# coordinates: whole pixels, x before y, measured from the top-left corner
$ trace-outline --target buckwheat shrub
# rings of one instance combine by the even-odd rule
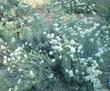
[[[62,10],[61,1],[57,1],[50,3],[48,7],[48,11],[51,17],[47,18],[50,20],[46,20],[42,14],[35,11],[28,5],[20,2],[14,3],[16,2],[11,2],[12,0],[7,4],[8,1],[3,2],[3,7],[1,7],[1,12],[3,12],[2,21],[0,24],[0,37],[2,37],[6,43],[5,45],[0,45],[0,50],[4,52],[3,62],[4,69],[0,71],[4,74],[0,74],[0,86],[3,90],[1,91],[59,91],[92,91],[101,87],[102,83],[101,82],[100,77],[103,72],[102,68],[104,63],[109,60],[110,46],[109,44],[110,40],[110,32],[109,34],[110,27],[103,22],[100,22],[100,20],[96,19],[97,14],[93,9],[94,5],[90,6],[87,6],[86,3],[80,2],[76,0],[78,9],[75,15],[72,11],[68,11],[72,14],[65,13],[65,9],[67,10],[71,10],[71,5],[69,4],[74,4],[63,0],[62,0],[65,8],[64,11]],[[10,20],[10,16],[15,16],[15,19]],[[9,9],[4,6],[5,4],[8,8],[8,4],[11,4]],[[86,15],[87,12],[90,12],[91,15]],[[72,10],[74,10],[74,6],[73,8]]]

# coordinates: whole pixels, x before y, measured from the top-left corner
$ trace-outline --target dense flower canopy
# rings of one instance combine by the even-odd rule
[[[4,2],[1,0],[0,3],[0,68],[1,66],[0,75],[0,87],[1,91],[100,91],[105,86],[104,81],[109,79],[105,79],[105,72],[107,72],[104,67],[109,62],[110,44],[110,32],[109,17],[102,16],[105,14],[110,14],[108,8],[103,8],[93,0],[52,0],[47,3],[43,4],[44,6],[37,7],[37,6],[32,7],[31,5],[20,0],[5,0]]]

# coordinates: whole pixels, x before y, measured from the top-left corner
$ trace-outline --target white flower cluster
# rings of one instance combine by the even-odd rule
[[[72,70],[65,69],[65,70],[71,78],[72,76],[73,78],[74,74]]]
[[[86,81],[91,81],[94,85],[95,86],[99,81],[98,76],[102,74],[103,73],[99,70],[95,70],[97,69],[94,67],[89,67],[88,66],[87,71],[89,75],[88,74],[85,78]],[[100,84],[101,86],[101,83]]]
[[[5,51],[7,47],[7,43],[5,43],[0,37],[0,50]]]
[[[11,41],[13,44],[16,40],[16,38],[14,36]]]
[[[20,47],[17,48],[7,56],[8,55],[4,56],[3,63],[5,65],[7,65],[8,69],[9,72],[11,68],[10,67],[14,68],[16,64],[17,65],[21,65],[21,63],[25,63],[25,61],[28,57],[28,56],[24,50],[23,47],[24,46]],[[23,70],[20,68],[17,70],[20,72]],[[9,67],[8,68],[8,66],[9,66]]]
[[[59,51],[59,52],[63,50],[62,46],[61,39],[59,36],[55,36],[54,33],[50,33],[52,34],[47,34],[47,38],[49,39],[49,43],[51,44],[53,49]]]
[[[56,32],[60,31],[60,28],[57,26],[60,26],[56,23],[53,24],[53,25]]]
[[[27,82],[28,81],[31,79],[35,79],[36,75],[34,69],[29,66],[31,65],[28,64],[30,60],[27,58],[29,58],[29,54],[26,54],[28,53],[24,50],[24,46],[20,46],[22,47],[17,47],[14,51],[9,53],[9,55],[4,56],[4,58],[3,62],[6,67],[8,72],[10,73],[8,74],[14,75],[12,74],[16,74],[16,77],[17,75],[19,79],[17,79],[17,85],[13,86],[15,87],[9,88],[9,91],[17,90],[16,91],[18,90],[16,89],[18,89],[20,84],[25,84],[26,86]],[[28,76],[28,79],[26,82],[22,79],[26,78],[26,80]],[[30,83],[33,81],[29,82]]]
[[[98,48],[98,51],[95,55],[95,56],[100,57],[101,57],[101,55],[106,51],[102,49],[104,48]]]
[[[29,71],[29,75],[31,78],[35,77],[35,73],[31,70]]]
[[[54,52],[59,52],[60,53],[59,58],[60,59],[62,59],[63,56],[66,56],[64,55],[62,55],[63,50],[65,52],[66,51],[66,55],[69,55],[70,58],[71,56],[72,60],[75,52],[76,52],[76,46],[75,48],[76,44],[76,43],[74,39],[71,39],[70,42],[67,38],[66,40],[66,37],[61,39],[60,36],[57,35],[56,37],[54,33],[50,33],[52,34],[47,34],[47,39],[48,37],[49,43],[50,43],[53,50],[54,51],[50,51],[49,54],[49,55],[53,55]],[[79,49],[83,48],[81,47],[81,45]],[[70,50],[67,51],[68,48]],[[52,61],[53,63],[53,60]]]
[[[53,78],[54,76],[54,74],[50,74],[48,78]]]
[[[1,50],[5,50],[6,48],[6,46],[5,45],[1,45],[0,48]]]
[[[86,68],[87,72],[87,74],[89,75],[85,76],[85,80],[87,81],[91,81],[94,85],[98,82],[99,82],[99,80],[98,76],[102,74],[102,72],[96,68],[100,67],[99,66],[96,60],[91,59],[93,58],[87,58],[89,59],[84,59],[80,61],[82,62],[83,60],[83,64],[84,64]],[[88,62],[89,64],[91,61],[91,66],[87,66]],[[84,62],[84,60],[85,60],[85,61]],[[85,64],[86,64],[87,65],[85,65]]]

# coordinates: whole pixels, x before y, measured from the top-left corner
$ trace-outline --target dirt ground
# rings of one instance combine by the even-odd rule
[[[37,7],[41,7],[41,6],[46,4],[49,3],[49,0],[23,0],[23,2],[33,6],[34,8]]]

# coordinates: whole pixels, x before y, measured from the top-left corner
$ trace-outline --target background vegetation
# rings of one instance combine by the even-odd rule
[[[110,39],[110,15],[109,8],[110,0],[105,0],[104,4],[102,0],[97,0],[97,2],[94,0],[56,0],[44,1],[40,3],[36,0],[37,1],[9,0],[1,0],[0,3],[0,91],[102,91],[107,91],[107,87],[109,90],[110,84],[109,69]]]

